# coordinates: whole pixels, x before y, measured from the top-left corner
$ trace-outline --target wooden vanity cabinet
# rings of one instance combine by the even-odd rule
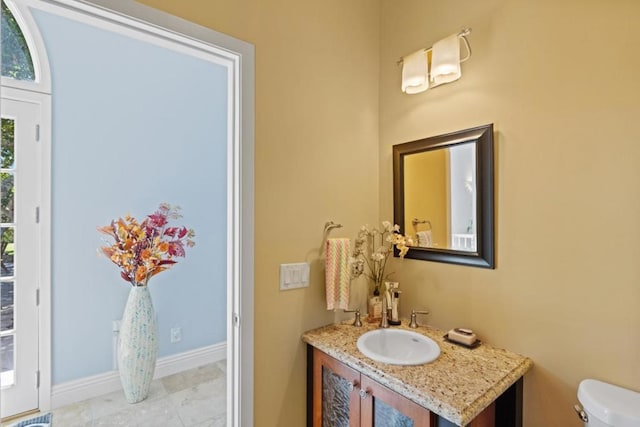
[[[437,427],[453,425],[425,408],[386,387],[312,346],[308,346],[308,366],[307,427]],[[517,404],[514,392],[506,393],[477,416],[467,427],[500,427],[504,426],[521,427],[521,413],[515,414],[513,409],[522,407],[521,398],[522,380],[511,388],[520,390]]]
[[[312,395],[309,406],[312,410],[308,417],[308,427],[371,427],[376,426],[429,427],[435,427],[437,417],[433,413],[410,400],[393,391],[313,347],[312,360],[312,370],[310,374],[312,385]]]

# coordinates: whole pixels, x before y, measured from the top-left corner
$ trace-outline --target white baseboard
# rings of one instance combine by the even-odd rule
[[[118,371],[110,371],[105,373],[79,379],[52,386],[51,410],[122,389]],[[226,342],[216,344],[161,358],[157,360],[154,379],[160,378],[225,359],[227,348]]]

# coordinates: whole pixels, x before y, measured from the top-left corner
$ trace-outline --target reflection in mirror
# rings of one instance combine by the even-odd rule
[[[406,257],[490,268],[494,268],[493,251],[493,125],[479,127],[393,146],[394,166],[394,220],[401,228],[401,232],[412,236],[414,243]]]
[[[414,245],[418,247],[450,249],[471,252],[476,252],[477,237],[476,232],[476,220],[475,155],[476,147],[474,141],[449,147],[414,154],[404,157],[404,223],[412,226],[405,231],[412,236]]]

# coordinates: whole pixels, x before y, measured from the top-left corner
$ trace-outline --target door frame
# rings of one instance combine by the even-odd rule
[[[38,144],[40,177],[39,178],[39,232],[38,298],[38,404],[40,408],[50,408],[51,401],[51,239],[51,84],[49,63],[44,43],[26,2],[21,0],[7,0],[6,4],[16,19],[23,34],[32,58],[35,75],[35,81],[23,81],[0,77],[2,96],[39,104],[41,109],[38,122],[40,131]]]
[[[29,217],[33,216],[34,226],[36,230],[35,250],[33,254],[37,269],[34,276],[35,284],[33,299],[21,297],[29,302],[35,304],[36,316],[35,326],[37,353],[36,379],[34,381],[38,384],[36,392],[37,406],[49,404],[49,393],[45,392],[50,388],[48,381],[50,369],[50,357],[47,352],[50,347],[50,322],[47,317],[50,312],[48,303],[50,283],[50,222],[49,209],[50,192],[48,187],[50,182],[50,138],[51,98],[49,94],[2,85],[1,92],[0,108],[4,111],[4,101],[10,101],[33,105],[37,107],[37,115],[33,117],[39,137],[33,140],[35,153],[33,159],[36,163],[37,175],[34,180],[36,194],[32,198],[33,205],[29,202],[27,211],[24,215]],[[21,413],[10,414],[5,418],[10,418]],[[38,209],[37,221],[34,209]],[[36,408],[25,408],[27,412]],[[34,136],[37,131],[33,128]],[[20,310],[16,307],[16,312]]]
[[[150,7],[130,1],[108,0],[14,0],[28,6],[59,14],[63,11],[75,14],[79,13],[94,21],[108,25],[118,24],[128,33],[133,33],[153,43],[168,46],[177,42],[209,56],[214,55],[220,56],[226,62],[232,90],[228,106],[229,116],[228,127],[229,133],[227,152],[228,181],[227,188],[227,248],[227,426],[253,426],[253,376],[254,218],[254,151],[255,57],[253,45]],[[49,410],[51,405],[51,300],[50,277],[47,277],[47,289],[41,290],[41,362],[50,367],[42,375],[40,393],[40,410]],[[50,251],[50,228],[47,235]]]

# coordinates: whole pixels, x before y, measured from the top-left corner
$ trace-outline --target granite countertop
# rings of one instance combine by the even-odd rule
[[[441,349],[439,358],[428,364],[417,366],[399,366],[377,362],[363,355],[357,348],[356,343],[359,336],[366,332],[377,328],[377,324],[364,323],[363,327],[354,327],[348,322],[323,327],[306,332],[302,337],[303,341],[311,345],[435,413],[458,425],[466,425],[472,420],[529,370],[533,364],[529,358],[506,350],[493,347],[484,343],[474,349],[469,349],[444,341],[445,331],[427,326],[420,326],[416,329],[408,328],[407,321],[403,320],[402,325],[392,327],[414,331],[429,337],[438,343]]]

